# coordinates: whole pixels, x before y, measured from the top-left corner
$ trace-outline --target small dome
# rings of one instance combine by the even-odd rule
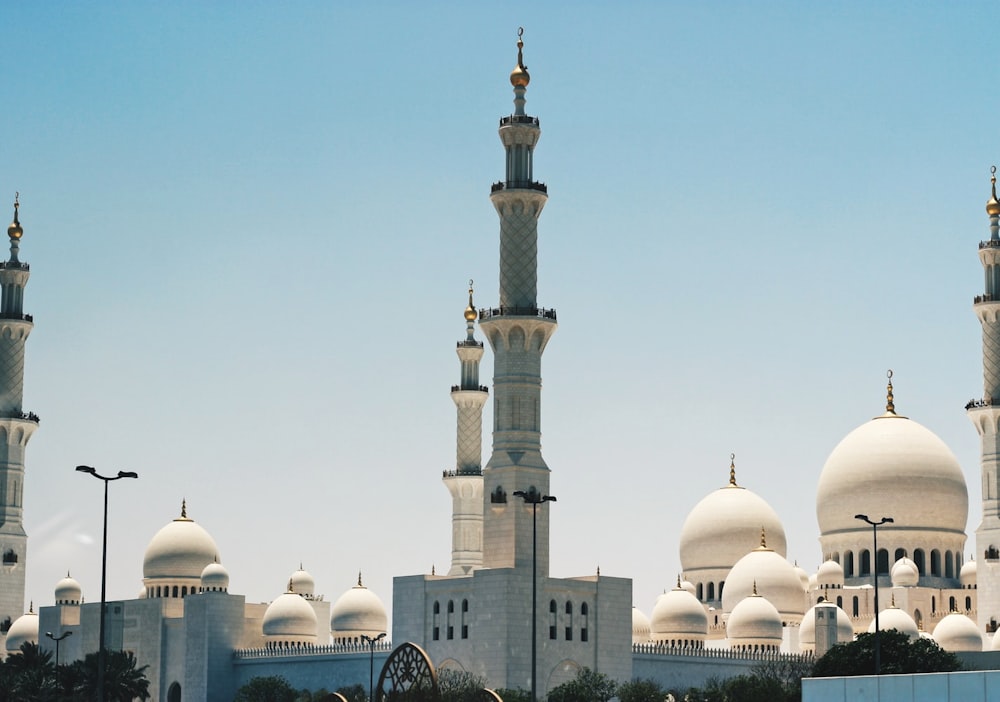
[[[795,562],[793,565],[793,570],[798,576],[802,585],[803,590],[806,591],[809,589],[810,583],[810,578],[808,573]]]
[[[81,604],[82,598],[82,589],[79,583],[67,572],[66,577],[62,579],[56,584],[54,596],[56,605],[77,605]]]
[[[915,587],[919,582],[919,571],[914,561],[906,557],[903,557],[896,561],[891,570],[891,582],[894,587]]]
[[[521,36],[523,30],[519,30],[519,37],[517,45],[518,49],[518,62],[510,74],[510,82],[515,88],[520,87],[527,87],[530,81],[530,76],[523,62],[522,49],[523,51],[523,42]]]
[[[933,630],[932,635],[939,646],[949,652],[970,651],[984,651],[984,637],[980,634],[977,624],[970,618],[963,614],[953,612],[942,619]]]
[[[315,591],[315,580],[308,572],[304,570],[300,564],[299,569],[294,572],[291,576],[292,590],[296,593],[302,595],[308,599],[313,599]]]
[[[214,562],[207,565],[202,571],[201,576],[201,588],[205,591],[216,591],[227,592],[229,587],[230,577],[226,568],[218,562]]]
[[[742,558],[732,567],[726,581],[722,600],[723,610],[732,612],[737,604],[755,592],[769,601],[781,614],[785,622],[798,622],[806,608],[805,589],[793,566],[788,561],[765,545],[762,538],[762,545]]]
[[[907,635],[911,641],[916,640],[919,636],[918,628],[913,618],[906,612],[893,604],[879,613],[879,626],[882,631],[894,629]],[[868,633],[874,633],[875,629],[875,620],[873,618],[868,628]]]
[[[651,627],[649,619],[637,607],[633,606],[632,611],[632,641],[633,645],[649,642],[651,637]]]
[[[27,643],[37,644],[39,632],[39,619],[37,614],[33,612],[33,606],[29,612],[17,618],[11,625],[6,637],[6,650],[8,654],[18,652],[22,644]]]
[[[776,649],[780,647],[783,631],[781,617],[777,609],[763,597],[754,594],[740,601],[733,609],[727,623],[727,636],[733,648],[748,646],[762,646]]]
[[[286,592],[273,601],[268,607],[263,618],[262,627],[264,636],[271,640],[286,641],[297,643],[315,643],[317,628],[317,617],[311,605],[299,594],[292,592]]]
[[[186,578],[199,579],[205,566],[219,560],[218,548],[210,535],[200,526],[186,516],[186,504],[182,504],[181,516],[164,526],[152,539],[146,549],[144,558],[143,571],[144,578]]]
[[[826,560],[821,565],[816,574],[816,585],[821,588],[826,587],[842,588],[844,585],[844,571],[842,566],[834,560]]]
[[[837,611],[837,643],[842,643],[852,641],[854,636],[853,624],[851,618],[843,609],[828,601],[823,601],[809,609],[803,617],[799,630],[799,640],[802,651],[815,651],[815,611],[818,606],[834,607]]]
[[[976,561],[970,560],[963,564],[960,571],[960,583],[962,588],[972,588],[977,586],[977,568]]]
[[[674,589],[659,596],[655,604],[651,621],[651,632],[653,641],[676,641],[683,642],[704,641],[708,631],[708,616],[702,603],[691,593],[678,584]]]
[[[680,539],[680,554],[683,570],[689,577],[693,575],[690,571],[701,569],[729,569],[741,558],[758,546],[761,528],[765,530],[771,548],[783,558],[786,552],[785,532],[777,514],[769,504],[755,493],[736,484],[735,469],[732,465],[730,483],[706,496],[689,513],[682,527]]]
[[[357,584],[338,598],[331,609],[331,630],[334,637],[343,636],[359,636],[363,634],[373,636],[387,631],[387,614],[382,601],[362,584],[360,574]]]

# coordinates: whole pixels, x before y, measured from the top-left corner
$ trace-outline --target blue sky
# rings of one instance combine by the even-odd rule
[[[55,583],[69,568],[91,601],[99,596],[100,485],[72,471],[78,463],[139,472],[138,482],[113,485],[109,597],[138,593],[144,546],[187,498],[190,514],[215,537],[236,591],[257,602],[275,598],[301,561],[330,599],[352,586],[358,571],[389,606],[392,576],[448,569],[451,501],[438,476],[454,464],[454,409],[447,392],[459,376],[453,343],[464,336],[465,281],[475,278],[477,304],[497,301],[498,224],[487,193],[504,172],[496,120],[513,109],[509,81],[520,24],[531,78],[527,108],[543,125],[534,168],[551,195],[540,222],[539,304],[558,309],[560,326],[543,359],[543,446],[553,472],[552,573],[565,576],[601,573],[633,577],[635,603],[649,614],[656,594],[675,583],[680,525],[696,501],[728,480],[729,453],[735,451],[739,481],[765,498],[784,520],[791,557],[812,573],[820,563],[814,489],[827,454],[847,432],[883,410],[886,368],[894,368],[897,409],[938,433],[960,459],[970,487],[970,532],[979,522],[978,438],[961,408],[982,392],[979,329],[970,300],[983,289],[976,242],[988,236],[985,202],[996,149],[996,53],[991,3],[529,3],[520,8],[506,3],[64,3],[1,4],[6,105],[0,125],[0,195],[21,191],[22,257],[33,265],[24,308],[37,322],[28,344],[25,406],[43,417],[28,453],[25,505],[29,545],[28,598],[49,605]]]

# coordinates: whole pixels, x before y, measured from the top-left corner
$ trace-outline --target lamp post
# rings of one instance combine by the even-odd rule
[[[373,670],[374,652],[376,644],[381,640],[386,637],[386,632],[382,632],[377,637],[370,637],[364,634],[360,636],[361,640],[367,643],[370,649],[370,695],[369,693],[370,702],[374,702],[374,689]]]
[[[56,667],[58,670],[60,657],[59,654],[60,646],[60,642],[74,633],[70,629],[59,636],[55,636],[50,632],[46,632],[45,636],[54,641],[56,646],[56,652],[55,661]]]
[[[93,467],[81,465],[76,467],[76,471],[90,474],[104,483],[103,532],[102,559],[101,592],[101,612],[99,632],[99,653],[97,677],[97,702],[105,702],[104,688],[105,668],[106,664],[105,633],[106,583],[108,509],[108,482],[125,478],[138,478],[137,473],[129,471],[119,471],[117,475],[111,477],[100,475]]]
[[[875,633],[875,675],[880,675],[880,639],[879,616],[878,585],[878,559],[877,536],[877,527],[887,523],[894,523],[894,519],[890,517],[882,517],[877,523],[864,514],[858,514],[854,517],[859,520],[863,521],[872,526],[873,532],[873,557],[872,568],[874,584]]]
[[[549,495],[541,495],[534,486],[528,491],[516,491],[512,494],[522,498],[524,503],[532,505],[532,597],[531,642],[531,696],[532,702],[536,702],[537,634],[537,507],[543,503],[556,501],[556,497]]]

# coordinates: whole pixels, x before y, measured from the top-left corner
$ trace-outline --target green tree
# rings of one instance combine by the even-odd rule
[[[41,649],[34,643],[24,642],[18,652],[10,655],[3,665],[2,683],[0,683],[0,699],[23,702],[57,702],[61,696],[57,680],[55,667],[50,653]]]
[[[589,702],[606,702],[615,696],[617,684],[606,675],[602,673],[595,672],[585,667],[579,671],[575,679],[561,685],[551,690],[547,698],[548,702],[580,702],[585,700]]]
[[[652,680],[644,680],[640,679],[627,682],[618,686],[617,695],[620,702],[662,702],[665,700],[667,693],[659,684]]]
[[[350,702],[369,702],[369,692],[367,687],[357,682],[356,684],[346,687],[341,688],[337,691]]]
[[[298,694],[283,676],[260,676],[253,678],[244,685],[238,689],[233,702],[296,702]]]
[[[104,687],[106,699],[110,702],[132,702],[136,699],[144,701],[150,699],[149,682],[145,674],[147,666],[137,667],[137,662],[131,652],[110,650],[105,652],[105,666]],[[89,653],[82,661],[76,661],[66,670],[60,670],[60,685],[64,691],[72,690],[72,699],[95,699],[97,692],[97,675],[99,663],[99,653]]]
[[[441,702],[477,702],[481,692],[488,684],[484,677],[462,670],[443,669],[438,671],[438,682]]]
[[[504,688],[499,688],[494,691],[505,702],[532,702],[530,692],[519,688],[512,689]]]
[[[892,629],[880,632],[880,672],[884,674],[907,673],[951,672],[959,669],[962,665],[955,655],[943,650],[932,640],[921,638],[911,642],[906,634]],[[874,633],[862,633],[854,641],[834,646],[815,663],[812,674],[817,677],[874,675]]]

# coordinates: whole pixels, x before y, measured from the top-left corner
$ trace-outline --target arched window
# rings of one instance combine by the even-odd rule
[[[3,553],[3,565],[10,565],[18,563],[18,555],[13,549],[9,549]]]
[[[869,550],[866,549],[861,551],[860,556],[860,570],[859,574],[863,576],[871,574],[871,554]]]
[[[173,598],[177,598],[179,589],[178,586],[174,585],[172,589],[172,594]]]
[[[844,568],[845,576],[849,577],[853,577],[855,573],[854,557],[854,553],[850,551],[846,551],[844,555]]]
[[[914,612],[913,617],[918,629],[922,631],[923,629],[923,619],[921,611],[919,609],[915,609]]]
[[[936,608],[936,597],[932,596],[931,601],[931,608],[932,614],[936,613],[937,609]]]
[[[931,551],[931,566],[930,570],[932,576],[941,576],[941,555],[939,550],[935,549]]]
[[[955,570],[954,567],[954,561],[953,552],[949,550],[950,551],[946,551],[945,558],[945,577],[949,578],[953,578]]]
[[[965,608],[966,612],[970,612],[972,608],[971,597],[966,597],[965,600]]]
[[[555,640],[557,637],[557,606],[555,600],[551,600],[549,608],[549,636],[550,640]]]
[[[902,548],[897,548],[894,555],[894,562],[906,557],[906,550]]]
[[[724,581],[720,581],[718,585],[718,599],[721,600],[723,595],[723,591],[725,582]]]
[[[922,576],[926,574],[925,552],[921,549],[915,549],[913,555],[913,560],[918,569],[918,573]]]
[[[843,598],[842,596],[838,596],[836,600],[836,601],[838,607],[843,608]]]
[[[839,552],[834,552],[831,556],[831,560],[839,564],[841,563],[841,556]]]
[[[697,583],[696,589],[697,599],[700,601],[704,601],[704,591],[702,583]]]
[[[949,598],[949,612],[955,612],[957,611],[956,602],[956,598],[953,596]]]
[[[182,586],[181,593],[181,598],[186,597],[187,593],[187,586]]]
[[[707,601],[715,601],[715,586],[713,582],[709,582],[707,590]]]
[[[879,549],[877,556],[877,574],[889,574],[889,555],[887,549]]]
[[[856,596],[853,597],[852,612],[852,617],[859,617],[859,598]]]
[[[469,631],[468,619],[469,605],[467,599],[463,599],[461,609],[461,639],[468,639]]]
[[[589,641],[589,609],[588,604],[585,602],[580,605],[581,624],[580,639],[583,643]]]
[[[440,632],[440,603],[436,600],[433,605],[433,615],[432,622],[433,630],[432,637],[435,641],[439,640]]]
[[[168,689],[167,696],[167,702],[181,702],[181,687],[178,682],[173,682]]]
[[[447,620],[446,624],[447,628],[447,639],[451,641],[454,637],[454,601],[450,600],[449,599],[447,607]]]
[[[569,641],[573,640],[573,607],[571,602],[567,600],[565,607],[566,618],[565,629],[565,640]]]

